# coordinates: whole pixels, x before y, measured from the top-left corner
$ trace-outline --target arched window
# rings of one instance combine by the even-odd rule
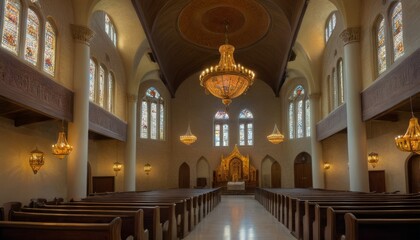
[[[332,88],[333,92],[332,91],[333,101],[333,107],[334,109],[338,107],[338,94],[339,90],[338,81],[337,77],[336,70],[334,67],[332,71],[333,81],[332,79],[333,84]]]
[[[396,60],[404,54],[403,32],[403,25],[402,10],[402,6],[401,2],[397,2],[399,3],[395,4],[391,12],[392,26],[392,34],[393,46],[394,52],[393,50],[394,57],[394,61]]]
[[[94,60],[90,59],[89,74],[89,99],[90,101],[95,102],[96,88],[96,64]]]
[[[335,12],[331,14],[327,21],[325,28],[325,42],[328,42],[329,38],[331,37],[332,33],[335,28],[336,24],[336,16]]]
[[[343,60],[340,58],[337,63],[337,73],[338,97],[339,97],[338,101],[339,105],[343,104],[344,102],[344,85],[343,68]]]
[[[55,75],[55,71],[56,45],[56,33],[55,29],[50,21],[47,21],[45,27],[45,37],[44,42],[45,40],[44,49],[44,65],[43,67],[44,71],[53,76]]]
[[[302,85],[295,86],[295,88],[289,98],[288,116],[289,122],[289,139],[298,138],[309,137],[311,129],[310,128],[310,107],[309,100],[307,97],[305,90]]]
[[[229,122],[228,124],[229,118],[229,114],[224,111],[219,111],[215,114],[214,119],[214,145],[217,146],[228,146],[229,144]]]
[[[109,14],[105,14],[105,31],[109,37],[113,43],[115,47],[117,43],[117,35],[116,30],[113,23],[108,15]]]
[[[386,51],[385,30],[385,21],[383,17],[379,16],[376,22],[375,27],[376,48],[377,60],[377,68],[378,74],[380,74],[384,72],[387,68],[387,63],[386,58],[387,56]]]
[[[140,129],[140,138],[147,139],[164,140],[165,109],[164,100],[159,93],[154,87],[150,87],[146,92],[142,100],[141,106]]]
[[[239,145],[242,146],[249,145],[247,146],[252,146],[253,144],[253,116],[252,112],[247,109],[245,109],[240,112],[239,117]]]
[[[40,24],[39,19],[36,13],[30,8],[28,10],[27,18],[26,35],[25,42],[24,59],[28,61],[30,63],[37,66],[38,56],[40,28]]]
[[[2,44],[1,42],[2,47],[12,52],[17,55],[18,54],[19,40],[19,34],[20,28],[19,30],[20,22],[21,4],[19,0],[6,0],[4,6],[4,12],[3,10],[4,16],[3,20],[2,39]]]
[[[115,83],[114,76],[112,72],[111,71],[108,75],[107,95],[107,108],[109,112],[113,112],[114,110],[114,93]]]
[[[105,72],[106,72],[104,67],[101,64],[99,67],[98,90],[97,92],[98,96],[98,104],[102,107],[106,106],[105,105],[105,78],[106,80]]]

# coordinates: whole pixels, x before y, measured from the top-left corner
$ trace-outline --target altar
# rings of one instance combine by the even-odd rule
[[[239,181],[241,182],[228,182],[227,185],[227,190],[245,190],[245,182],[243,181]]]

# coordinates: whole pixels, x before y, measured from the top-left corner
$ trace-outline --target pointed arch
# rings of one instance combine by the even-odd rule
[[[57,40],[57,36],[58,34],[56,25],[53,19],[49,18],[48,17],[45,26],[44,47],[43,66],[43,70],[52,76],[55,76],[56,64],[56,58]]]
[[[196,171],[197,182],[196,185],[198,187],[208,187],[210,182],[210,165],[207,159],[202,156],[197,160]]]
[[[281,168],[280,164],[276,161],[274,161],[271,166],[271,187],[274,188],[281,188]]]
[[[190,169],[189,165],[185,162],[184,162],[180,165],[179,169],[179,173],[178,176],[179,182],[178,187],[181,188],[190,188]]]
[[[296,188],[311,188],[312,186],[312,166],[311,162],[312,162],[310,154],[306,152],[300,152],[296,157],[294,161],[294,183]]]
[[[376,64],[377,74],[379,75],[383,73],[387,68],[387,62],[386,43],[385,24],[385,20],[383,16],[379,15],[375,21],[374,28],[373,30],[375,42],[376,58]]]
[[[32,8],[28,8],[27,10],[26,23],[25,37],[24,54],[24,59],[31,64],[37,66],[38,62],[40,39],[41,27],[40,18],[36,10]]]
[[[403,26],[402,5],[400,1],[397,1],[392,7],[390,13],[392,35],[393,49],[393,58],[394,62],[399,58],[404,55],[404,50],[405,48],[403,38]]]
[[[4,4],[3,15],[2,37],[1,46],[7,50],[17,55],[19,51],[20,33],[21,18],[22,10],[22,5],[20,0],[6,0]]]

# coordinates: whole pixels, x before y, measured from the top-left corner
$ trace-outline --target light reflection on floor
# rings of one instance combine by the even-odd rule
[[[209,215],[205,217],[185,239],[188,240],[249,240],[271,240],[275,239],[282,240],[297,240],[290,233],[287,228],[282,225],[257,202],[254,198],[254,196],[246,195],[222,195],[222,202]]]

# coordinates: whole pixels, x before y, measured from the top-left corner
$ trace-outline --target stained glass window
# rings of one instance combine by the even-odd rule
[[[337,71],[339,94],[339,99],[338,101],[340,106],[343,102],[344,104],[344,86],[343,69],[343,60],[341,59],[339,59],[337,66]]]
[[[214,117],[214,142],[215,146],[228,146],[229,144],[229,128],[228,124],[229,116],[227,112],[223,111],[217,111]]]
[[[95,89],[96,71],[96,63],[91,59],[90,58],[89,76],[89,100],[93,102],[95,101]]]
[[[105,101],[104,103],[105,95],[105,70],[103,66],[101,65],[100,65],[99,69],[99,73],[98,90],[98,104],[102,107],[104,107]]]
[[[293,102],[290,102],[289,105],[289,109],[288,113],[289,117],[289,138],[292,139],[294,138],[294,127],[295,129],[294,124],[294,106]]]
[[[117,40],[117,36],[115,28],[108,14],[105,14],[105,31],[109,37],[112,42],[113,42],[114,46],[116,46]]]
[[[396,60],[404,54],[403,32],[403,25],[402,10],[402,6],[401,2],[398,2],[394,7],[392,11],[392,33],[393,39],[394,57],[394,61]]]
[[[301,138],[304,136],[303,127],[304,129],[303,114],[303,100],[299,100],[297,103],[297,121],[297,138]]]
[[[20,21],[21,5],[19,0],[5,0],[4,11],[3,29],[2,34],[2,44],[1,42],[2,47],[18,55],[19,39],[19,27]]]
[[[335,28],[336,24],[336,16],[334,12],[333,15],[332,13],[328,19],[325,29],[325,40],[327,43],[330,37],[331,37],[332,33]]]
[[[114,75],[110,72],[108,75],[107,98],[107,109],[111,112],[113,112],[113,108],[114,94]]]
[[[377,57],[377,64],[378,72],[379,74],[383,73],[386,69],[387,67],[386,58],[386,54],[385,33],[385,21],[383,17],[382,16],[378,19],[376,27],[376,37]]]
[[[51,23],[47,21],[46,23],[45,36],[44,60],[44,65],[43,67],[44,71],[53,76],[54,76],[55,70],[55,64],[56,44],[56,34],[55,30],[51,24]]]
[[[148,138],[156,140],[164,140],[165,134],[165,108],[164,101],[160,94],[154,87],[150,87],[150,88],[146,90],[145,95],[142,100],[141,113],[141,127],[140,138]]]
[[[306,99],[305,102],[305,119],[306,131],[306,135],[307,137],[311,136],[311,126],[310,122],[311,124],[310,117],[310,103],[309,99]]]
[[[289,98],[288,116],[289,136],[290,139],[297,138],[303,138],[306,134],[307,138],[310,134],[310,110],[309,101],[307,97],[304,89],[302,85],[297,85]]]
[[[29,8],[28,10],[27,21],[25,44],[24,59],[28,61],[30,63],[34,65],[38,64],[37,63],[38,58],[39,40],[39,30],[40,32],[39,23],[39,19],[37,15],[33,10]]]
[[[239,140],[240,138],[239,145],[242,145],[240,146],[249,145],[247,146],[253,145],[253,115],[251,111],[247,109],[244,109],[240,112],[239,117]]]

